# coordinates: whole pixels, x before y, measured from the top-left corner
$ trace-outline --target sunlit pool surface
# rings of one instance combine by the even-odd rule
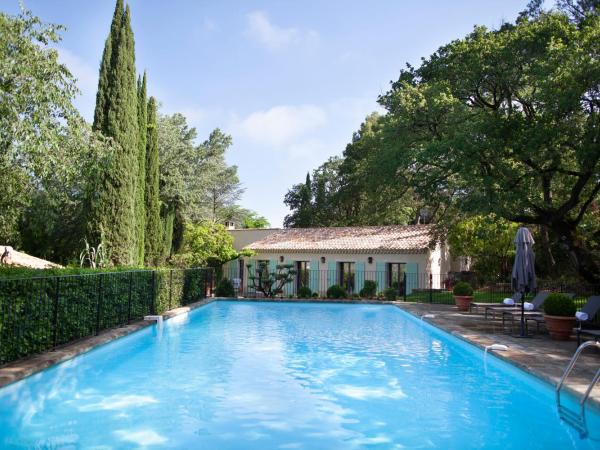
[[[441,448],[540,449],[599,448],[598,441],[580,438],[576,431],[558,420],[552,388],[489,355],[484,362],[483,352],[421,322],[393,306],[238,302],[219,301],[166,322],[161,333],[153,326],[0,390],[0,448],[80,449],[163,448],[200,449],[264,449]]]

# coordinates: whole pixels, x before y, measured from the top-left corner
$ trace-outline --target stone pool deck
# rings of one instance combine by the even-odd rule
[[[398,307],[419,318],[427,313],[435,315],[423,320],[480,348],[496,343],[509,346],[508,351],[492,352],[498,357],[554,385],[558,383],[566,366],[576,349],[576,341],[560,342],[551,340],[546,333],[540,333],[531,338],[524,339],[513,337],[504,330],[499,320],[484,320],[483,315],[475,313],[461,313],[454,306],[434,304],[351,300],[340,300],[335,303],[388,304]],[[129,325],[104,331],[97,336],[88,337],[47,352],[10,363],[0,367],[0,387],[9,384],[114,340],[149,326],[152,322],[138,321]],[[568,387],[579,395],[584,392],[600,364],[600,352],[591,350],[582,355],[569,380]],[[166,312],[163,316],[167,319],[200,307],[219,299],[208,299]],[[600,383],[592,392],[590,400],[600,408]],[[280,302],[282,300],[252,299],[238,299],[242,301]],[[332,302],[331,300],[311,299],[307,302],[315,303]],[[307,300],[285,300],[287,301],[307,301]]]

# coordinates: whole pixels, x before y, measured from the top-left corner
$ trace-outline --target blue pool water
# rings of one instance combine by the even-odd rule
[[[403,448],[580,449],[598,448],[598,442],[580,438],[576,431],[561,423],[556,413],[552,388],[489,355],[484,365],[483,352],[423,323],[393,306],[279,303],[259,303],[219,301],[166,322],[161,334],[153,326],[0,390],[0,448],[83,449],[175,448],[182,449],[399,449]]]

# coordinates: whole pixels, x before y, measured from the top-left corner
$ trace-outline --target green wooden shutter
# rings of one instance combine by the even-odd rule
[[[309,281],[309,286],[312,292],[316,292],[319,293],[319,280],[320,276],[319,267],[319,260],[310,260]]]
[[[411,263],[406,263],[406,291],[407,295],[411,294],[413,289],[419,288],[419,283],[418,276],[419,278],[418,268],[418,264],[414,262],[409,262]]]
[[[357,262],[355,265],[355,293],[359,293],[363,289],[365,277],[365,263],[363,262]]]
[[[327,277],[327,288],[338,283],[337,276],[337,272],[336,267],[337,265],[335,261],[330,261],[328,262]]]
[[[386,287],[386,263],[384,262],[376,262],[376,275],[375,279],[377,284],[377,292],[383,292]]]

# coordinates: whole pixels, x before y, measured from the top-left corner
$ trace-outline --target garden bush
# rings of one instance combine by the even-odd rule
[[[222,278],[217,285],[215,292],[215,296],[220,297],[235,297],[235,290],[233,285],[231,281],[227,278]]]
[[[312,296],[312,292],[311,289],[305,286],[303,286],[298,289],[298,298],[309,298]]]
[[[338,299],[347,298],[348,296],[347,291],[342,287],[338,285],[331,285],[327,290],[326,294],[328,299]]]
[[[377,291],[377,284],[375,281],[371,280],[366,280],[365,279],[363,288],[361,289],[359,293],[360,297],[367,298],[372,298],[376,295]]]
[[[465,282],[459,282],[454,286],[453,290],[453,294],[456,296],[472,296],[473,294],[473,289],[469,283]]]
[[[316,292],[313,292],[312,294],[312,298],[318,298],[319,296],[320,295]]]
[[[548,296],[544,302],[543,308],[545,314],[555,316],[560,316],[567,317],[574,316],[577,310],[574,302],[568,295],[559,293],[553,293]]]
[[[396,301],[397,297],[397,290],[391,287],[384,289],[384,296],[387,301]]]
[[[41,271],[19,271],[24,277],[0,277],[0,348],[0,364],[61,345],[76,339],[95,334],[101,330],[122,325],[151,313],[159,314],[168,309],[191,303],[204,298],[208,273],[205,269],[188,269],[186,270],[88,271],[78,275],[41,277],[32,274]]]

